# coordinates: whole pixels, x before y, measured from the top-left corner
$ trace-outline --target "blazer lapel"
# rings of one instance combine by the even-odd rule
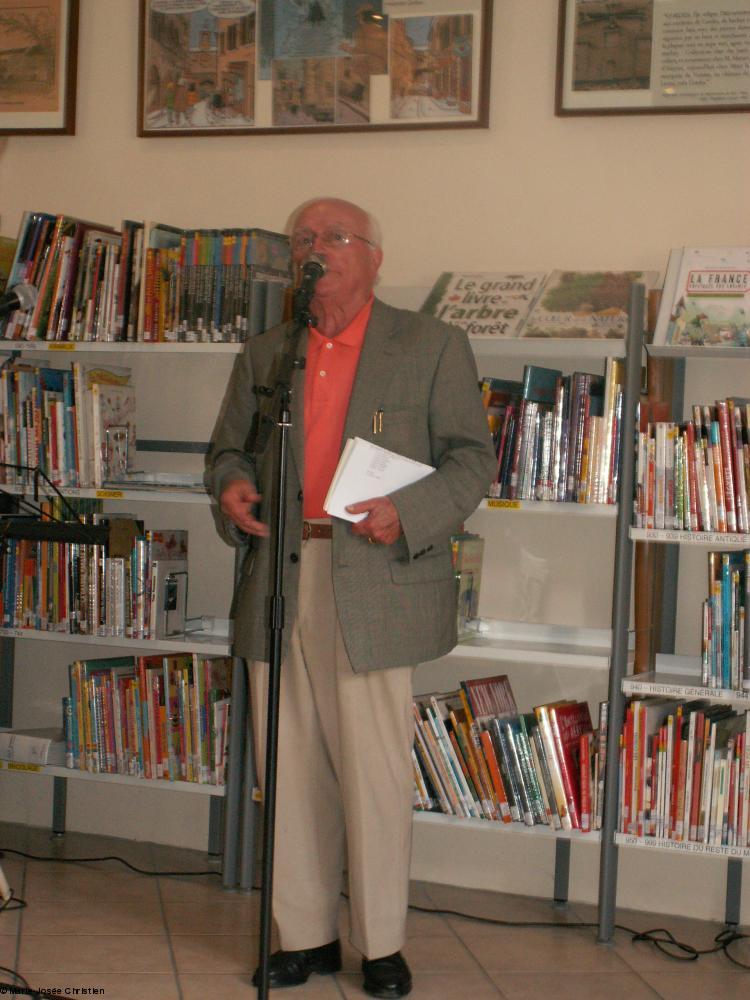
[[[345,423],[342,447],[349,437],[366,436],[372,429],[373,414],[382,406],[384,391],[401,356],[393,336],[397,331],[393,313],[376,299],[374,304],[362,347]]]

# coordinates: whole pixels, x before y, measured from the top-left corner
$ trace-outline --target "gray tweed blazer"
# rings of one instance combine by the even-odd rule
[[[350,523],[334,518],[332,545],[334,591],[343,637],[355,672],[419,663],[445,655],[456,643],[456,588],[451,564],[450,537],[478,505],[494,472],[494,455],[477,386],[477,372],[471,348],[463,331],[422,314],[391,308],[376,299],[367,329],[347,413],[343,441],[354,435],[436,467],[435,473],[391,495],[400,515],[403,534],[392,546],[368,545],[366,539],[351,534]],[[263,497],[259,518],[270,524],[275,450],[273,440],[256,464],[243,453],[256,406],[253,384],[268,384],[269,370],[290,331],[285,325],[249,340],[235,366],[214,437],[208,484],[217,499],[227,483],[241,477],[254,483]],[[248,659],[269,660],[267,598],[271,583],[271,541],[254,539],[243,570],[235,600],[235,653]],[[296,614],[304,475],[304,370],[293,375],[284,572],[286,607],[284,650]],[[383,409],[383,433],[373,434],[373,413]],[[299,354],[306,352],[306,336],[303,332]]]

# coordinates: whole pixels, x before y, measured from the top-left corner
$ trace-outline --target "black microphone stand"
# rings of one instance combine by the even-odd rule
[[[257,460],[265,448],[274,427],[278,427],[275,482],[276,487],[272,517],[273,531],[273,574],[269,605],[270,650],[267,707],[265,779],[263,795],[264,815],[262,860],[260,946],[257,991],[260,1000],[267,1000],[269,987],[269,964],[272,917],[273,873],[277,772],[278,728],[281,657],[284,618],[283,569],[285,523],[287,496],[288,433],[292,425],[290,407],[292,390],[291,381],[293,371],[304,366],[304,361],[296,359],[301,332],[316,322],[309,309],[314,290],[314,282],[305,284],[295,291],[293,311],[294,324],[278,363],[273,386],[255,386],[254,390],[259,399],[263,396],[265,405],[260,405],[250,437],[248,450]]]

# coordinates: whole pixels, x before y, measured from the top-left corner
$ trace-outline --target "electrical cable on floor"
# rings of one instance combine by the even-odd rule
[[[733,943],[750,937],[731,926],[726,926],[715,936],[713,948],[699,949],[687,943],[678,941],[670,931],[662,927],[639,932],[620,923],[613,926],[631,935],[631,943],[642,941],[649,942],[665,955],[677,961],[697,961],[700,956],[721,951],[732,964],[744,970],[750,971],[750,966],[730,954],[729,947]],[[0,857],[7,853],[16,855],[33,861],[61,862],[73,864],[112,861],[119,863],[139,874],[164,877],[220,876],[220,871],[150,871],[140,868],[117,856],[105,856],[93,858],[63,858],[39,856],[11,848],[0,848]],[[458,917],[505,927],[571,929],[596,928],[599,924],[590,922],[532,921],[510,921],[472,915],[449,909],[424,907],[410,904],[409,909],[419,912]],[[24,909],[28,904],[24,901],[13,896],[0,907],[0,915],[4,910]],[[24,992],[33,997],[49,997],[53,994],[32,991],[23,979]],[[13,970],[0,966],[0,972],[7,972],[21,980],[20,975]],[[17,985],[0,982],[0,989],[17,989]],[[20,905],[10,907],[9,902],[15,902]],[[348,900],[348,894],[341,892],[342,897]]]
[[[91,863],[107,861],[113,861],[123,865],[136,873],[150,876],[169,877],[189,877],[210,875],[221,877],[221,872],[216,870],[196,871],[157,871],[141,869],[122,858],[115,856],[107,856],[88,858],[78,858],[39,856],[11,848],[0,847],[0,859],[5,854],[14,854],[27,859],[41,862],[78,863]]]

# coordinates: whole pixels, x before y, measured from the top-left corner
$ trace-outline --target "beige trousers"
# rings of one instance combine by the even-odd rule
[[[339,629],[332,586],[331,540],[311,539],[301,543],[298,619],[291,623],[290,649],[281,669],[273,911],[284,951],[319,947],[339,937],[339,909],[344,867],[348,870],[351,922],[350,941],[366,958],[378,958],[400,950],[404,943],[411,841],[413,778],[411,758],[413,723],[411,711],[413,666],[354,674]],[[255,660],[249,673],[259,781],[264,781],[268,664]]]

